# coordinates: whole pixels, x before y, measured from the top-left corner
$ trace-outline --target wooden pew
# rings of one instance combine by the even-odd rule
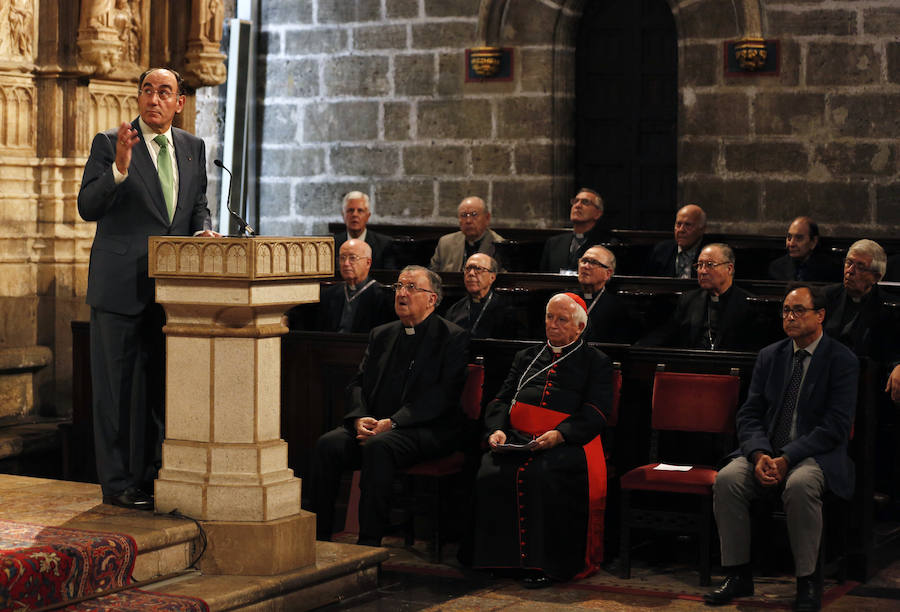
[[[734,249],[736,256],[736,279],[767,279],[768,263],[785,254],[785,235],[761,235],[724,232],[709,232],[706,236],[708,242],[725,242]],[[538,270],[542,246],[548,238],[572,230],[562,227],[547,228],[493,227],[509,242],[496,250],[498,258],[507,270],[515,272],[532,272]],[[418,225],[370,224],[371,229],[397,238],[396,247],[400,266],[415,263],[427,266],[439,237],[458,230],[456,226]],[[608,243],[603,244],[616,253],[619,273],[625,275],[640,275],[650,251],[657,242],[672,238],[671,230],[648,230],[612,229]],[[839,260],[843,258],[852,243],[863,236],[820,236],[820,243],[817,248]],[[900,238],[889,236],[874,237],[889,255],[900,253]],[[344,230],[343,223],[329,223],[329,232],[336,233]]]

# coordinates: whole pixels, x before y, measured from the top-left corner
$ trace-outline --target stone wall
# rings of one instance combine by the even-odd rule
[[[497,225],[557,225],[565,222],[572,186],[572,147],[577,126],[572,125],[573,44],[584,0],[306,0],[294,2],[261,0],[261,142],[260,176],[261,230],[269,235],[325,232],[326,222],[337,220],[340,194],[358,188],[372,196],[373,222],[454,224],[455,205],[464,194],[480,194],[491,203]],[[892,0],[669,0],[679,33],[679,201],[696,201],[708,209],[715,229],[779,234],[793,215],[808,211],[820,220],[825,232],[883,235],[900,229],[898,128],[900,103],[900,7]],[[778,76],[725,76],[723,42],[756,32],[779,41],[781,67]],[[485,39],[515,49],[513,81],[506,83],[464,83],[464,50]],[[210,93],[208,109],[216,105],[216,93]]]

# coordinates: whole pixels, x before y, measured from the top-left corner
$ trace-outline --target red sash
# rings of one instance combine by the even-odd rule
[[[592,574],[598,570],[603,559],[604,516],[607,487],[606,461],[600,434],[590,442],[582,447],[585,454],[588,479],[589,513],[586,546],[585,569],[574,578],[583,578]],[[510,410],[510,423],[513,428],[537,437],[554,428],[571,415],[537,406],[515,401]]]

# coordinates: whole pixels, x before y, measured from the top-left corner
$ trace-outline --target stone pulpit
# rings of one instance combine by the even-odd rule
[[[208,547],[199,564],[203,573],[270,575],[309,565],[315,562],[315,516],[300,509],[301,482],[287,466],[287,443],[280,439],[281,336],[288,331],[282,315],[294,305],[319,301],[319,279],[333,277],[334,257],[333,238],[325,237],[196,238],[192,237],[150,237],[149,242],[149,273],[156,281],[156,300],[166,311],[166,437],[163,447],[162,467],[155,485],[156,510],[162,512],[177,511],[200,521],[208,536]]]

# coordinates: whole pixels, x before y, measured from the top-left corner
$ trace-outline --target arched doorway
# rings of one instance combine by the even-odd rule
[[[666,0],[596,0],[585,5],[576,40],[575,111],[575,177],[577,185],[596,188],[607,202],[606,216],[610,227],[657,229],[670,227],[676,206],[677,170],[676,166],[678,91],[677,58],[677,35],[672,12]]]

